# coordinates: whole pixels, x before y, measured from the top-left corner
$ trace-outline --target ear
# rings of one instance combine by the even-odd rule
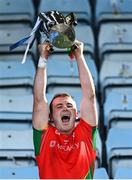
[[[49,121],[50,123],[54,123],[55,122],[51,119],[53,119],[52,114],[49,114]]]
[[[76,119],[80,118],[79,117],[79,114],[77,110],[76,115]]]
[[[49,118],[51,121],[52,117],[52,114],[50,112],[49,114]]]

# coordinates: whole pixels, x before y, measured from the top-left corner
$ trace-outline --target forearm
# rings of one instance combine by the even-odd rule
[[[44,100],[46,100],[46,87],[47,81],[46,68],[38,68],[36,74],[34,84],[34,100],[38,102]]]
[[[38,62],[38,66],[35,78],[34,87],[34,100],[37,101],[45,100],[46,102],[46,90],[47,80],[46,67],[49,54],[49,51],[46,49],[49,49],[49,45],[47,42],[46,44],[40,45],[39,46],[40,57]]]
[[[34,84],[34,96],[33,113],[33,127],[39,130],[43,130],[43,129],[47,128],[49,116],[49,112],[48,103],[46,97],[46,93],[47,79],[46,68],[46,64],[48,60],[49,53],[49,49],[48,51],[50,45],[48,43],[44,43],[44,44],[39,45],[40,58],[39,57],[38,67],[36,73]]]
[[[83,93],[83,95],[90,96],[91,98],[94,94],[95,96],[95,89],[93,79],[90,71],[87,65],[83,54],[80,54],[82,55],[76,57],[76,59],[78,67],[80,81]]]
[[[94,83],[92,77],[92,76],[88,67],[85,60],[83,53],[83,43],[79,42],[77,42],[77,47],[74,52],[76,60],[78,67],[80,81],[82,89],[82,99],[80,105],[80,114],[83,119],[89,124],[92,126],[96,126],[97,124],[97,114],[96,103],[95,92]]]
[[[83,54],[82,56],[77,58],[78,69],[79,71],[79,76],[82,89],[82,100],[80,106],[80,114],[83,119],[92,126],[96,126],[98,122],[97,112],[96,105],[96,99],[94,83],[92,77],[92,76],[84,58]]]

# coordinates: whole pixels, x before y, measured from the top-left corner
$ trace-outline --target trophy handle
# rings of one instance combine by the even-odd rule
[[[77,18],[75,14],[73,13],[68,14],[65,18],[65,20],[67,24],[76,26],[77,24]]]

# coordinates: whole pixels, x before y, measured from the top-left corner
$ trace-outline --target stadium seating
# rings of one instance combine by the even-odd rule
[[[35,165],[36,164],[35,159],[33,143],[32,133],[32,129],[28,130],[0,130],[0,151],[0,166],[3,167],[31,167]]]
[[[76,14],[78,21],[83,22],[90,23],[91,21],[91,11],[89,1],[85,0],[80,0],[76,1],[76,5],[74,0],[66,0],[60,1],[62,0],[56,0],[56,3],[54,3],[54,0],[50,0],[46,1],[45,0],[41,0],[40,5],[38,11],[41,12],[45,12],[53,10],[56,10],[63,13],[65,15],[70,14],[68,13],[74,12]]]
[[[123,88],[122,92],[120,88],[117,92],[117,90],[111,89],[111,90],[108,94],[105,101],[104,106],[104,125],[107,126],[110,121],[111,113],[113,113],[112,116],[114,116],[114,112],[116,116],[117,113],[118,112],[122,111],[127,113],[128,112],[132,111],[131,100],[132,102],[132,94],[128,93],[130,92],[126,90],[126,92]],[[129,125],[129,122],[131,125],[131,121],[127,121]]]
[[[76,61],[70,59],[67,54],[52,54],[54,55],[50,57],[48,61],[47,70],[48,82],[48,86],[62,85],[65,86],[71,85],[72,86],[80,86],[80,83],[78,75],[78,71]],[[87,54],[85,54],[87,64],[89,67],[91,71],[94,81],[96,88],[97,91],[98,87],[97,89],[98,84],[98,75],[96,66],[94,60]],[[49,90],[49,87],[48,88]]]
[[[132,168],[123,167],[125,168],[123,168],[122,166],[121,168],[117,168],[114,179],[132,179]]]
[[[39,179],[38,170],[37,166],[32,166],[34,167],[1,167],[0,170],[0,179]]]
[[[0,98],[0,129],[9,129],[7,130],[14,129],[31,129],[32,127],[32,114],[33,98],[32,94],[28,94],[30,95],[1,95]],[[7,125],[8,123],[8,127]]]
[[[108,119],[108,123],[107,128],[109,129],[113,127],[120,128],[132,128],[132,111],[127,110],[129,111],[115,110],[113,110],[109,115]]]
[[[31,33],[32,29],[28,24],[16,24],[14,23],[10,24],[6,23],[4,24],[0,24],[0,53],[4,53],[8,54],[13,53],[22,53],[24,55],[25,50],[27,45],[22,45],[18,47],[12,51],[9,51],[9,46],[10,46],[23,38],[27,37],[30,33]],[[37,58],[36,57],[36,40],[33,46],[29,51],[29,52],[32,56],[33,59]]]
[[[132,1],[128,0],[96,0],[96,16],[95,21],[96,19],[96,25],[99,26],[99,25],[104,23],[107,22],[114,21],[112,22],[117,21],[131,21],[132,19]]]
[[[96,168],[98,168],[102,166],[102,141],[101,137],[99,133],[99,131],[97,131],[97,135],[96,144]]]
[[[35,17],[35,11],[34,9],[32,0],[18,0],[20,1],[14,0],[0,0],[0,22],[7,23],[17,23],[15,22],[20,23],[27,23],[31,24],[34,23]]]
[[[132,132],[130,128],[129,129],[121,128],[111,128],[108,133],[106,144],[107,155],[108,171],[111,178],[114,178],[117,168],[123,167],[132,168],[132,141],[128,139],[130,139],[132,135]]]
[[[75,28],[76,39],[80,41],[84,42],[84,55],[88,66],[91,72],[96,90],[97,100],[96,102],[98,111],[99,124],[97,136],[97,144],[96,153],[97,151],[94,179],[132,179],[132,143],[131,139],[132,133],[132,71],[132,37],[131,33],[132,29],[132,0],[76,0],[46,0],[0,0],[0,179],[39,179],[38,170],[35,159],[32,135],[32,117],[33,95],[33,86],[38,60],[38,51],[37,47],[38,43],[43,43],[46,37],[36,33],[36,39],[34,45],[29,51],[26,63],[22,65],[21,62],[26,48],[26,44],[18,47],[12,51],[8,51],[10,46],[30,34],[39,13],[54,10],[62,12],[65,16],[72,12],[76,13],[78,24]],[[76,102],[78,111],[80,114],[80,102],[82,98],[82,92],[79,79],[76,61],[70,59],[68,55],[67,49],[59,49],[54,47],[54,51],[47,63],[47,86],[46,93],[49,104],[55,93],[66,92],[72,95]]]
[[[85,25],[79,25],[75,27],[76,37],[76,39],[83,42],[84,44],[84,52],[86,52],[90,53],[93,58],[94,56],[95,44],[94,40],[94,36],[93,31],[91,26]]]
[[[25,85],[25,89],[27,85],[27,87],[33,87],[34,78],[36,69],[33,61],[31,55],[28,55],[26,64],[21,64],[22,58],[24,56],[16,54],[12,54],[10,55],[1,55],[0,58],[0,85],[3,89],[3,87],[9,88],[10,87],[18,87],[16,90],[16,92],[14,91],[15,94],[19,88],[22,88],[24,90],[23,86],[24,87]],[[5,91],[4,93],[6,93]]]
[[[131,23],[123,22],[125,23],[115,23],[111,22],[113,23],[106,23],[101,25],[98,37],[98,41],[99,55],[100,61],[102,62],[104,58],[104,55],[116,52],[129,52],[131,51],[132,39],[131,33],[132,29],[132,27]]]
[[[100,179],[107,180],[109,179],[109,177],[105,168],[96,168],[94,173],[94,177],[92,178],[96,179]]]
[[[132,84],[131,73],[132,72],[131,53],[110,53],[112,54],[107,54],[104,59],[102,65],[100,69],[99,77],[100,85],[100,90],[102,94],[102,98],[105,100],[105,98],[109,92],[110,87],[111,88],[122,87],[128,87]],[[116,68],[113,68],[114,67]]]

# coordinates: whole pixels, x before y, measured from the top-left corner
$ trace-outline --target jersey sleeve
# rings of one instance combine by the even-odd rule
[[[89,139],[90,137],[92,141],[92,143],[93,149],[96,150],[96,142],[97,130],[98,130],[97,126],[92,126],[86,122],[82,119],[80,119],[80,125],[83,130],[83,131],[86,137],[87,135]]]
[[[40,153],[40,149],[42,137],[46,132],[46,130],[38,130],[34,128],[33,129],[33,140],[34,144],[35,156],[38,156]]]

